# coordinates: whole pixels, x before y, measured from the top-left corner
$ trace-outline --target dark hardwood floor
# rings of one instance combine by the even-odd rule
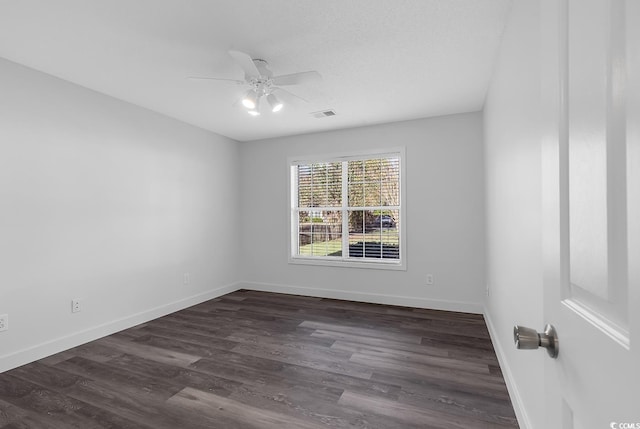
[[[378,305],[249,291],[238,291],[1,374],[0,379],[0,428],[226,428],[344,428],[489,428],[518,427],[482,315]]]

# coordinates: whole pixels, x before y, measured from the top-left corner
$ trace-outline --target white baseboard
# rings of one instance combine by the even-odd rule
[[[163,316],[200,303],[237,290],[240,288],[238,283],[233,283],[166,304],[113,321],[96,326],[15,352],[0,357],[0,373],[43,358],[114,333]]]
[[[471,302],[430,299],[415,297],[367,293],[330,289],[310,288],[298,286],[275,284],[256,282],[239,282],[238,286],[242,289],[317,297],[335,299],[381,304],[431,309],[483,314],[483,304]]]
[[[532,429],[533,427],[530,419],[528,415],[518,388],[516,384],[505,354],[498,337],[496,329],[488,312],[485,307],[484,313],[484,317],[501,369],[514,410],[520,429]]]

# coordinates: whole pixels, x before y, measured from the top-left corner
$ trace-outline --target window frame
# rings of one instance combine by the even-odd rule
[[[406,250],[406,200],[405,196],[406,182],[406,164],[405,147],[387,148],[348,152],[319,154],[289,157],[287,159],[288,183],[288,219],[289,231],[288,250],[288,263],[293,264],[389,270],[406,270],[407,255]],[[399,250],[399,258],[395,259],[351,257],[297,255],[299,235],[298,226],[298,213],[297,198],[298,194],[296,166],[302,164],[342,162],[357,160],[375,159],[396,156],[399,160],[399,170],[400,174],[399,183],[400,190],[399,194],[400,202],[398,207],[400,220],[398,224]],[[347,213],[349,208],[348,201],[345,201],[347,185],[344,180],[344,172],[342,178],[342,206],[332,208],[336,211]],[[342,234],[349,233],[343,229]]]

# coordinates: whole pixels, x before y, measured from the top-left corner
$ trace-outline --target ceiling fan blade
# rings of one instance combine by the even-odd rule
[[[294,103],[298,102],[299,100],[305,102],[305,103],[309,103],[309,101],[304,98],[297,95],[289,91],[282,88],[274,88],[272,92],[282,99],[286,102],[289,103],[293,102]]]
[[[222,81],[226,81],[233,82],[237,84],[245,84],[245,81],[234,79],[218,78],[214,77],[196,76],[188,76],[187,79],[194,80],[209,80]]]
[[[306,72],[302,72],[285,75],[277,76],[273,78],[273,83],[276,85],[291,85],[312,83],[321,81],[322,79],[321,75],[316,71],[308,71]]]
[[[229,50],[228,52],[231,57],[238,63],[245,73],[245,79],[249,80],[250,78],[255,77],[260,77],[260,73],[253,61],[251,57],[247,54],[241,51]]]

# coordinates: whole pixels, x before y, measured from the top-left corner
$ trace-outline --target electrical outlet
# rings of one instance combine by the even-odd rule
[[[429,285],[433,285],[434,283],[434,278],[433,274],[427,274],[426,277],[426,284]]]
[[[81,311],[81,302],[79,299],[75,299],[71,301],[71,309],[72,313],[76,313]]]
[[[2,315],[0,315],[0,331],[4,331],[8,330],[8,323],[9,321],[7,313]]]
[[[183,281],[184,285],[189,285],[190,283],[190,273],[186,272],[188,273],[184,273],[183,277]]]

